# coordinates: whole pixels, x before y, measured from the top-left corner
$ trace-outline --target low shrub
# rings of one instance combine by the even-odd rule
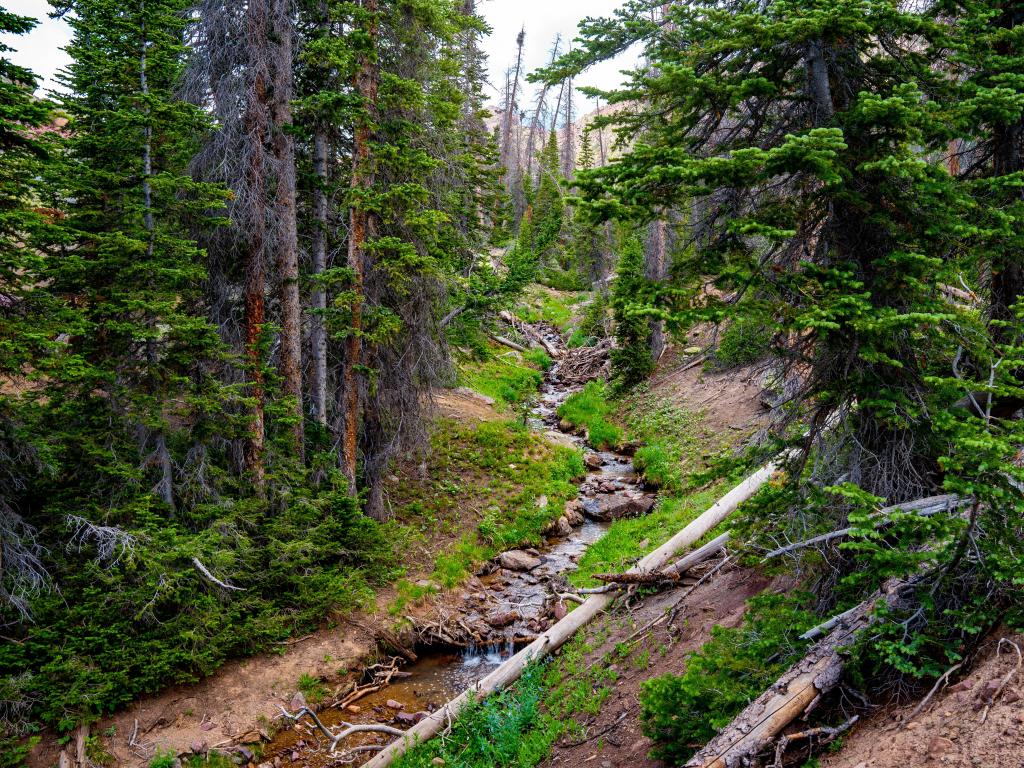
[[[672,764],[683,764],[694,752],[696,746],[703,745],[778,678],[803,652],[806,644],[798,635],[816,622],[815,615],[806,609],[809,597],[801,595],[762,595],[751,600],[742,626],[738,628],[714,627],[709,641],[688,659],[685,672],[681,675],[668,674],[648,680],[642,685],[640,699],[643,731],[656,743],[651,755]]]
[[[772,331],[769,325],[759,318],[747,315],[742,315],[731,321],[721,336],[714,356],[718,364],[722,367],[728,368],[746,365],[762,360],[769,354],[772,337]]]

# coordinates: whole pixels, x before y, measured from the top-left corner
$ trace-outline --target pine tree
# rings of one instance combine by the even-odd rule
[[[612,352],[613,373],[617,387],[621,389],[629,389],[644,381],[653,372],[654,364],[650,349],[650,337],[645,300],[647,282],[644,276],[644,254],[642,244],[637,236],[627,236],[624,242],[619,257],[616,276],[611,289],[611,305],[614,313],[616,346]]]

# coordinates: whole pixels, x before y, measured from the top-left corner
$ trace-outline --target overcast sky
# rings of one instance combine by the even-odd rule
[[[577,22],[585,16],[604,16],[612,13],[622,0],[479,0],[478,8],[494,31],[483,43],[489,59],[493,89],[488,89],[489,98],[497,100],[504,82],[505,72],[514,62],[516,50],[515,39],[521,28],[525,27],[524,69],[528,72],[547,63],[553,41],[560,32],[565,46],[575,37]],[[49,4],[44,0],[4,0],[3,5],[11,12],[40,19],[39,25],[27,36],[4,35],[0,39],[17,50],[9,56],[17,63],[33,70],[47,88],[54,87],[54,74],[67,63],[67,55],[61,50],[71,36],[65,23],[48,18]],[[617,72],[634,64],[636,58],[625,55],[618,60],[600,65],[579,79],[578,85],[614,86],[621,79]],[[524,107],[530,100],[523,100]]]

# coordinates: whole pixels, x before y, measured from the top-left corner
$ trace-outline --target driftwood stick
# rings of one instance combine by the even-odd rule
[[[1024,662],[1024,657],[1019,646],[1012,641],[1006,638],[1001,638],[997,647],[997,657],[1001,650],[1003,645],[1006,644],[1012,647],[1015,651],[1018,659],[1016,667],[1012,669],[1002,678],[998,687],[990,699],[986,703],[980,721],[983,725],[986,721],[992,706],[1012,679],[1019,673]]]
[[[952,666],[943,673],[937,680],[926,696],[922,699],[914,709],[903,721],[904,724],[913,720],[927,705],[936,693],[944,683],[948,682],[949,678],[953,674],[963,666],[963,661]]]
[[[470,702],[480,699],[506,687],[519,678],[529,663],[539,659],[560,647],[581,628],[611,605],[616,595],[609,593],[593,595],[563,619],[556,623],[534,641],[470,688],[410,728],[401,740],[396,741],[366,764],[366,768],[385,768],[411,747],[436,735]],[[694,544],[732,514],[739,506],[767,484],[792,453],[787,452],[748,477],[668,541],[640,561],[636,569],[640,571],[661,570],[677,552]]]
[[[775,761],[771,768],[783,768],[782,757],[789,744],[794,741],[822,737],[821,743],[826,744],[832,741],[853,726],[859,719],[859,715],[855,715],[837,727],[817,727],[786,735],[781,737],[776,746]]]
[[[198,558],[192,557],[192,563],[202,576],[215,585],[226,590],[237,591],[245,591],[245,589],[222,581],[216,578],[203,564]]]
[[[293,714],[279,706],[282,716],[292,722],[297,722],[304,716],[309,716],[314,722],[317,728],[330,743],[330,753],[332,754],[336,751],[338,744],[346,738],[357,733],[377,732],[386,734],[399,736],[404,735],[404,731],[392,727],[379,724],[369,724],[355,725],[342,722],[342,730],[335,734],[328,729],[313,711],[306,707]]]

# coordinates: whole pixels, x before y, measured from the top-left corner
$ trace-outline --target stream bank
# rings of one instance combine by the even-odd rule
[[[580,497],[568,503],[563,514],[552,523],[542,546],[503,552],[486,564],[440,608],[430,621],[414,622],[415,660],[389,676],[385,685],[354,700],[351,695],[328,705],[319,715],[328,728],[343,724],[383,724],[405,729],[481,679],[568,612],[568,608],[558,595],[567,591],[567,578],[588,548],[603,537],[614,520],[651,511],[656,495],[643,487],[629,456],[611,451],[590,451],[583,436],[558,431],[558,407],[583,385],[577,380],[565,380],[560,374],[561,363],[556,361],[545,375],[539,396],[527,419],[531,426],[555,441],[585,450],[587,473],[579,485]],[[337,763],[338,755],[330,756],[321,737],[310,723],[306,722],[283,729],[263,751],[264,762],[275,766],[321,768]],[[392,737],[374,732],[348,738],[340,750],[385,745]],[[552,328],[540,329],[548,343],[564,348],[560,335]]]

